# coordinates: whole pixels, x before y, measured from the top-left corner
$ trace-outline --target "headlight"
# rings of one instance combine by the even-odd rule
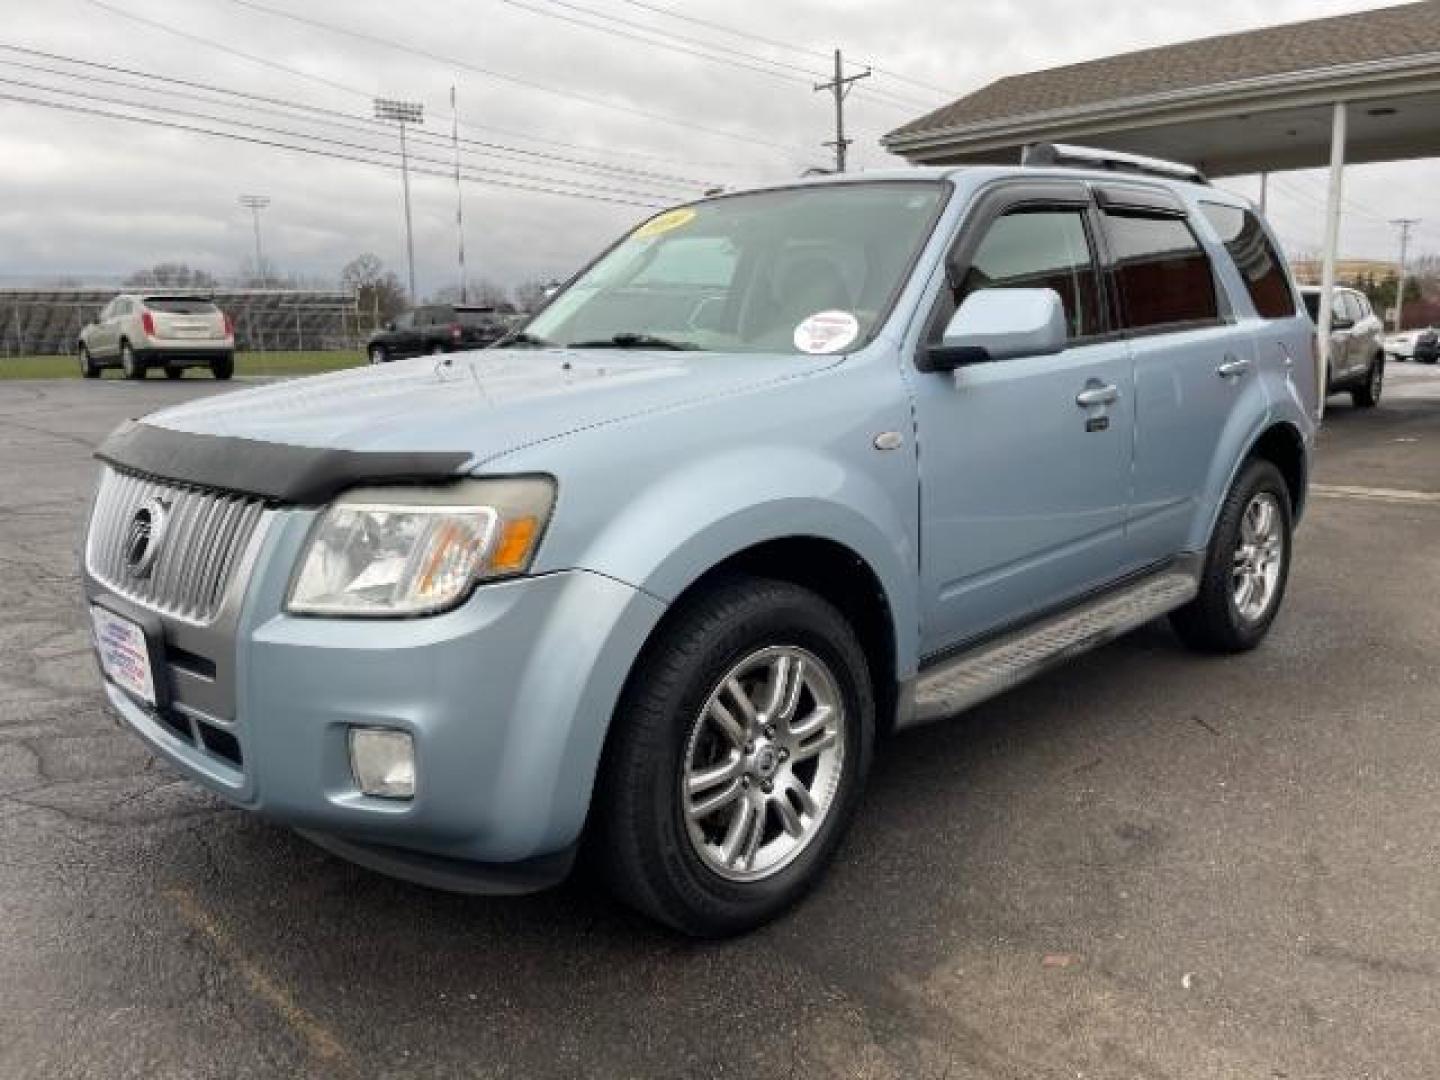
[[[554,502],[555,484],[547,477],[525,477],[489,480],[469,480],[442,487],[354,489],[331,505],[313,528],[288,597],[287,610],[294,613],[362,617],[434,614],[460,604],[479,581],[523,573],[529,568]]]

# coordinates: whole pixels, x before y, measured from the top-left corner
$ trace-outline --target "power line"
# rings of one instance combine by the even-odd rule
[[[66,88],[59,88],[0,76],[0,84],[8,84],[28,89],[156,112],[209,123],[221,123],[285,137],[303,139],[350,149],[392,155],[397,152],[381,147],[360,144],[316,134],[258,124],[252,122],[147,103],[123,100]],[[467,165],[472,171],[602,192],[668,200],[671,196],[657,192],[640,192],[597,185],[585,180],[574,180],[520,173],[487,165]],[[448,162],[435,158],[415,157],[416,161],[444,165]]]
[[[0,77],[0,82],[48,92],[177,115],[187,119],[227,124],[288,138],[324,143],[342,148],[333,150],[174,121],[1,92],[0,99],[70,112],[97,116],[201,134],[322,157],[398,169],[400,164],[382,158],[396,154],[383,148],[345,142],[312,135],[148,105],[123,102],[75,91],[60,91]],[[662,207],[665,202],[649,201],[647,194],[602,188],[576,181],[560,181],[467,164],[467,179],[475,183],[635,206]],[[428,158],[415,158],[419,162],[444,166],[443,170],[414,168],[416,173],[450,177],[449,163]],[[561,183],[588,188],[595,187],[594,192],[548,186]],[[341,152],[346,150],[381,156],[382,160]],[[495,175],[510,179],[493,179]]]
[[[665,17],[704,27],[775,48],[809,56],[828,63],[831,58],[830,51],[783,42],[709,20],[685,14],[642,0],[619,0],[627,5],[661,15]],[[953,98],[959,92],[899,74],[866,60],[856,61],[869,67],[876,74],[945,96]]]
[[[104,0],[83,0],[115,16],[132,21],[150,28],[271,69],[369,101],[372,96],[370,92],[259,56],[214,40],[114,6]],[[588,150],[592,147],[487,125],[466,123],[461,126],[467,130],[481,130],[538,143],[571,149]],[[608,147],[606,151],[623,156],[682,164],[714,166],[713,162],[678,162],[668,156]]]
[[[674,51],[792,81],[804,82],[817,76],[815,72],[792,64],[657,29],[561,0],[543,0],[552,5],[642,32],[655,38],[643,38],[620,29],[587,22],[557,12],[545,10],[519,0],[500,0],[501,3],[545,17],[556,19],[635,41],[641,41]],[[697,45],[715,52],[724,53],[800,73],[799,75],[787,75],[781,71],[771,70],[685,47],[687,45]]]
[[[227,0],[232,4],[311,27],[328,31],[389,49],[420,57],[435,63],[464,69],[484,76],[552,95],[640,117],[652,121],[682,126],[691,131],[697,131],[793,153],[796,148],[760,137],[739,132],[697,124],[693,120],[647,110],[619,102],[554,87],[477,65],[458,57],[447,56],[402,42],[301,15],[269,7],[251,0]],[[87,0],[91,3],[102,3],[102,0]]]
[[[544,3],[655,36],[643,38],[615,27],[586,22],[552,11],[542,10],[523,0],[499,0],[504,4],[539,15],[586,27],[626,39],[712,60],[792,81],[809,82],[824,75],[812,69],[695,38],[675,34],[564,0],[539,0]],[[741,57],[748,61],[772,65],[800,74],[796,76],[757,68],[751,63],[742,63],[723,57],[697,52],[685,45],[695,45]],[[899,109],[928,108],[932,106],[887,93],[870,93],[873,99]],[[231,0],[243,4],[249,0]],[[675,46],[671,41],[685,43]]]
[[[300,102],[293,102],[193,81],[181,79],[4,44],[0,44],[0,50],[20,53],[78,66],[240,99],[250,112],[312,122],[322,122],[335,129],[366,134],[381,130],[375,120]],[[714,185],[711,181],[580,159],[480,140],[461,138],[460,143],[497,153],[523,156],[625,177],[655,181],[687,188],[705,188]],[[228,107],[231,103],[175,89],[158,89],[88,73],[76,73],[0,58],[0,64],[62,78],[85,79],[94,83]],[[450,142],[424,136],[420,140],[448,147]],[[316,121],[294,115],[297,111],[323,118]],[[258,107],[250,102],[264,103]]]

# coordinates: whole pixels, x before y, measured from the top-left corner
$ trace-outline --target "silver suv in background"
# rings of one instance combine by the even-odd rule
[[[1352,288],[1338,287],[1333,291],[1332,306],[1331,341],[1327,394],[1349,391],[1357,407],[1372,407],[1378,404],[1383,387],[1386,352],[1384,344],[1384,326],[1364,294]],[[1317,286],[1301,286],[1301,294],[1310,317],[1318,326],[1320,319],[1321,288]]]
[[[127,379],[143,379],[150,367],[161,367],[169,378],[180,378],[187,367],[208,367],[216,379],[229,379],[234,372],[234,323],[211,299],[192,296],[155,294],[121,294],[108,303],[96,319],[81,330],[77,352],[83,376],[96,379],[104,367],[120,366]]]

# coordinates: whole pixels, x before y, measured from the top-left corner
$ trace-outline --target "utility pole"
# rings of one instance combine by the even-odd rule
[[[241,194],[239,198],[239,204],[251,210],[253,217],[255,252],[255,272],[261,283],[262,289],[268,283],[265,268],[261,239],[260,212],[270,204],[271,200],[267,195]]]
[[[833,146],[835,150],[835,172],[843,174],[846,170],[847,150],[852,141],[845,137],[844,120],[844,101],[854,83],[873,74],[868,66],[863,72],[845,77],[841,50],[837,49],[834,52],[834,76],[831,81],[813,86],[816,92],[828,91],[833,94],[835,109],[835,139],[821,144],[825,146]]]
[[[380,120],[397,122],[399,130],[402,165],[402,183],[405,215],[409,294],[411,303],[418,302],[416,290],[407,147],[405,134],[406,124],[423,124],[423,104],[416,102],[407,102],[394,99],[376,98],[374,102],[375,117]]]
[[[1389,223],[1400,229],[1399,263],[1394,328],[1397,333],[1403,329],[1403,308],[1407,270],[1407,256],[1411,230],[1420,223],[1420,219],[1393,219]]]
[[[457,200],[456,219],[457,230],[460,304],[468,303],[463,214],[463,195],[461,179],[461,166],[458,133],[458,112],[455,87],[450,87],[450,101],[452,116],[452,142],[454,150],[454,170]]]

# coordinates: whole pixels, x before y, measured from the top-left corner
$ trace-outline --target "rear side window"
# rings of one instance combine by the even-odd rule
[[[1107,211],[1105,217],[1107,234],[1115,267],[1115,277],[1129,328],[1148,329],[1217,321],[1220,316],[1211,263],[1183,217],[1156,216],[1120,211]]]
[[[176,314],[202,314],[215,312],[217,308],[213,302],[206,300],[193,298],[147,297],[144,302],[145,306],[153,312]]]
[[[1201,203],[1202,210],[1210,224],[1216,231],[1239,271],[1259,315],[1264,318],[1289,318],[1296,314],[1294,302],[1283,263],[1255,215],[1241,208],[1213,203]]]
[[[989,288],[1047,288],[1055,290],[1062,299],[1072,340],[1101,332],[1098,282],[1083,210],[1055,208],[1014,210],[995,220],[979,244],[955,298],[958,306],[972,292]]]

